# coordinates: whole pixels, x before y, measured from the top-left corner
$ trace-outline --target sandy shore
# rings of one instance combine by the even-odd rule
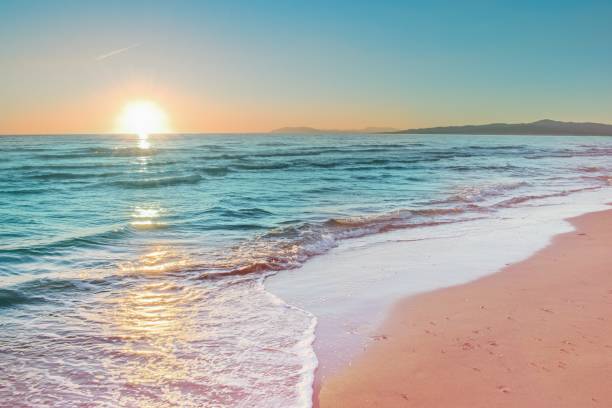
[[[325,408],[354,407],[611,407],[612,400],[612,209],[571,219],[577,230],[557,236],[549,246],[522,262],[506,267],[500,272],[467,284],[408,298],[399,303],[367,351],[341,372],[324,382],[319,392],[318,406]]]

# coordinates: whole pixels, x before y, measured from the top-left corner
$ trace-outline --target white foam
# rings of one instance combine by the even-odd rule
[[[298,269],[279,273],[266,281],[266,288],[292,304],[317,316],[319,323],[316,351],[322,358],[320,369],[323,374],[337,366],[348,362],[374,332],[390,305],[405,296],[468,282],[495,272],[508,264],[522,260],[546,246],[554,235],[572,230],[572,226],[565,219],[586,213],[606,209],[606,203],[612,201],[612,187],[599,190],[576,193],[569,196],[553,197],[529,202],[529,205],[501,210],[489,218],[422,228],[401,230],[344,241],[324,255],[314,258]]]
[[[297,385],[297,396],[295,403],[295,408],[311,408],[313,399],[313,390],[314,374],[318,364],[318,360],[314,350],[313,345],[315,338],[315,331],[317,324],[317,319],[313,314],[298,307],[288,304],[278,296],[268,291],[268,293],[274,304],[281,305],[296,311],[309,317],[310,323],[299,340],[292,346],[292,354],[298,356],[298,360],[302,362],[299,372],[300,380]]]

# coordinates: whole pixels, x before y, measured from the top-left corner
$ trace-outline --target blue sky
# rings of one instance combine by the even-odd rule
[[[504,121],[528,121],[544,118],[567,120],[612,122],[612,2],[595,1],[401,1],[231,1],[182,1],[150,2],[108,1],[95,3],[71,1],[1,1],[0,8],[0,133],[108,131],[121,105],[131,99],[153,99],[167,110],[177,131],[262,131],[280,126],[307,125],[329,128],[375,126],[405,127]],[[105,58],[99,57],[127,48]]]

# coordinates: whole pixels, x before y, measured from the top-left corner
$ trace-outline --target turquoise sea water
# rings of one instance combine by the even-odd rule
[[[403,228],[418,228],[491,216],[503,208],[527,205],[537,197],[562,196],[611,185],[612,138],[584,137],[358,135],[173,135],[148,137],[86,135],[0,137],[0,400],[11,406],[134,406],[151,407],[184,406],[273,407],[308,406],[314,358],[310,344],[316,317],[268,293],[261,283],[266,275],[297,267],[345,239]]]

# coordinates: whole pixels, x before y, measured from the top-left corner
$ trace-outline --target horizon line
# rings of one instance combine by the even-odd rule
[[[148,135],[205,135],[226,134],[230,135],[239,134],[284,134],[277,130],[296,128],[309,128],[318,131],[336,134],[348,133],[367,134],[380,134],[393,133],[396,131],[366,132],[358,132],[359,130],[371,128],[387,128],[387,126],[366,126],[354,128],[318,128],[313,126],[301,125],[283,126],[264,131],[189,131],[161,132],[151,133]],[[434,129],[441,128],[471,126],[510,124],[531,124],[544,121],[550,121],[571,124],[594,124],[612,126],[612,123],[585,121],[566,121],[551,119],[538,119],[538,120],[527,122],[486,122],[478,124],[444,125],[440,125],[424,127],[404,127],[400,128],[388,127],[394,129],[398,132]],[[0,137],[15,136],[86,136],[97,135],[120,136],[138,136],[134,133],[130,133],[109,131],[105,132],[87,131],[67,131],[69,132],[33,133],[8,133],[0,132]],[[297,132],[294,134],[308,134],[312,132],[303,133]]]

